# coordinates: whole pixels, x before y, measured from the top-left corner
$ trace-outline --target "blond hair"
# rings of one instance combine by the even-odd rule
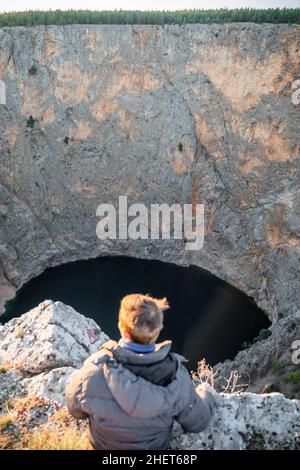
[[[132,341],[143,344],[149,344],[156,341],[163,327],[163,311],[170,307],[166,298],[158,299],[154,298],[149,295],[137,294],[125,295],[121,301],[119,313],[119,329],[124,329],[130,334]]]

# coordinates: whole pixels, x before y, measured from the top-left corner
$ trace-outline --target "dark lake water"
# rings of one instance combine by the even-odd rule
[[[119,302],[123,296],[130,293],[148,293],[156,297],[168,297],[171,308],[165,312],[165,326],[158,340],[173,339],[173,350],[185,355],[189,360],[189,369],[195,369],[198,361],[204,357],[211,365],[226,359],[232,359],[242,347],[243,343],[251,341],[262,328],[267,328],[270,324],[267,318],[249,297],[206,271],[193,266],[186,268],[160,262],[121,257],[105,257],[91,260],[74,262],[48,269],[38,277],[32,280],[19,291],[16,298],[8,304],[5,315],[1,317],[1,321],[5,322],[26,312],[45,299],[59,300],[74,307],[78,312],[94,319],[111,338],[118,339],[119,335],[117,327]]]

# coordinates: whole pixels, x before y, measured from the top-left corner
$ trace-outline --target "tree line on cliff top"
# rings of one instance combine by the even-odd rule
[[[225,9],[196,10],[166,11],[135,11],[123,10],[105,11],[71,10],[63,11],[59,10],[41,11],[10,12],[0,14],[0,27],[9,26],[55,25],[78,24],[154,24],[158,25],[173,24],[201,23],[203,24],[241,22],[270,23],[296,23],[300,24],[300,8],[294,9],[254,9],[250,8],[234,9]]]

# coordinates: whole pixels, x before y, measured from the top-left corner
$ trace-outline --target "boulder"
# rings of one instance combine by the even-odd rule
[[[38,374],[32,377],[26,378],[22,380],[22,385],[23,387],[29,395],[34,395],[39,397],[48,398],[56,401],[63,405],[66,404],[65,392],[65,388],[68,382],[75,371],[79,370],[72,367],[63,367],[59,368],[53,369],[51,371]]]
[[[0,362],[10,361],[17,367],[26,372],[34,374],[65,366],[80,367],[84,360],[101,346],[108,338],[94,321],[76,312],[73,308],[58,301],[45,300],[36,307],[20,317],[13,319],[2,327],[0,331]]]
[[[282,394],[276,393],[259,395],[250,393],[242,393],[238,394],[219,394],[211,423],[205,431],[196,434],[184,433],[178,425],[174,428],[171,446],[176,449],[193,450],[205,449],[224,450],[263,449],[300,449],[300,400],[288,400]]]

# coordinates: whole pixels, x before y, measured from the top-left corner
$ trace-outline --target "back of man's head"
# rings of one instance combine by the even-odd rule
[[[129,333],[132,341],[143,344],[149,344],[155,342],[159,335],[163,327],[163,311],[169,308],[168,302],[166,298],[160,299],[153,298],[149,295],[137,294],[131,294],[124,297],[121,302],[119,313],[119,328],[121,332],[125,330]]]

